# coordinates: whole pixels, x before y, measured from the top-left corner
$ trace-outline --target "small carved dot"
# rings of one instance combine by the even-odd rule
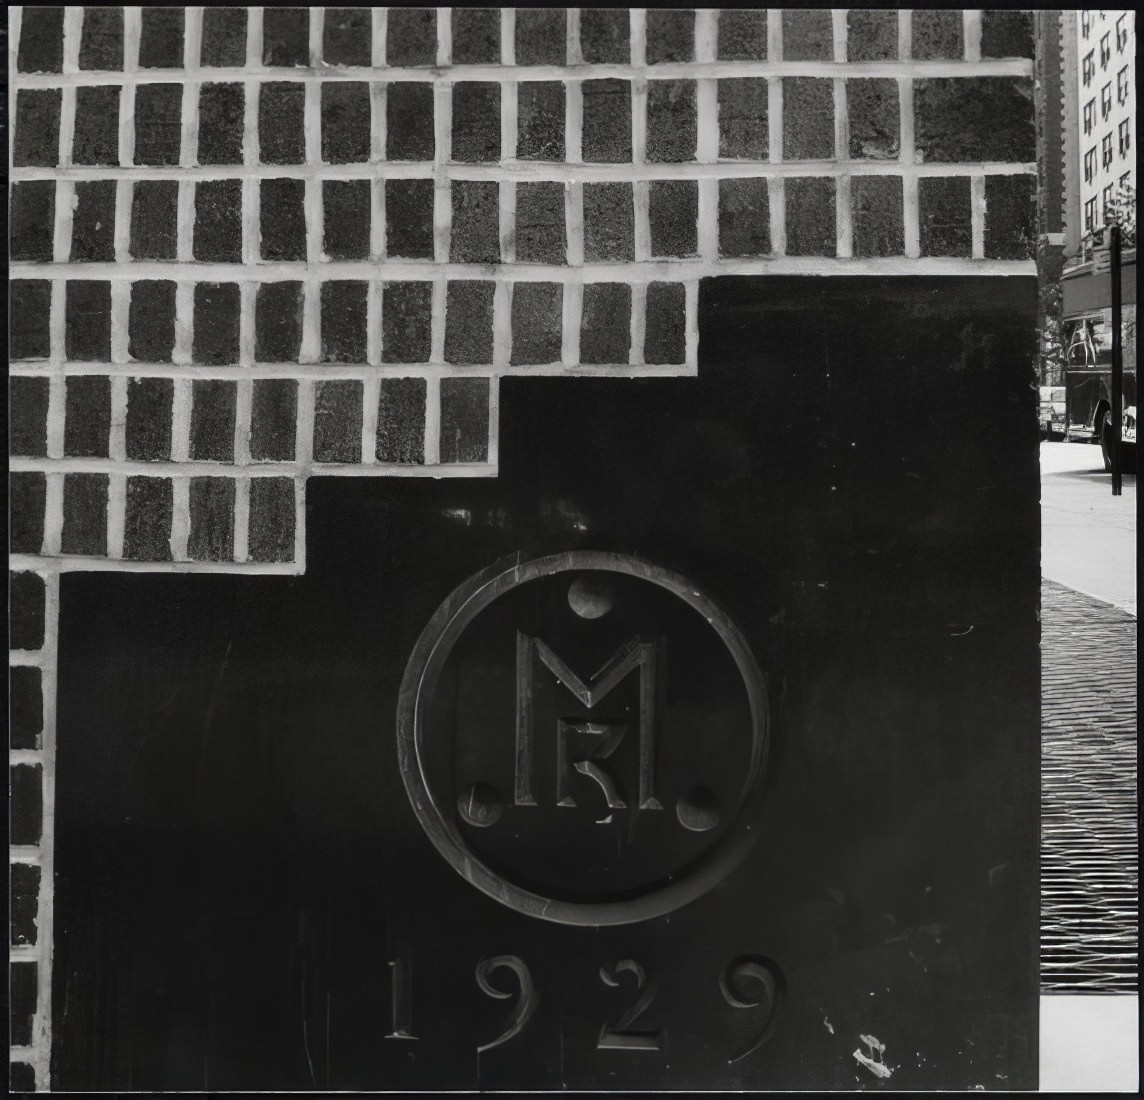
[[[679,799],[676,806],[676,813],[680,824],[690,831],[704,832],[714,828],[720,821],[720,810],[717,798],[711,790],[700,785],[692,788]]]
[[[496,823],[502,815],[504,806],[499,794],[492,786],[478,781],[461,792],[457,801],[459,812],[464,820],[475,827],[486,828]]]
[[[614,604],[614,591],[610,582],[595,576],[580,576],[570,587],[567,596],[569,605],[576,614],[585,619],[595,619],[603,617],[611,610]]]

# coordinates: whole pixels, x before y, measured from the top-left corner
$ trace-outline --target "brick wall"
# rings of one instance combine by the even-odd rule
[[[14,1074],[47,1088],[50,1045],[51,825],[58,572],[72,569],[303,572],[305,487],[308,476],[494,476],[497,469],[498,379],[511,374],[694,374],[698,357],[698,281],[730,274],[1028,274],[1032,269],[1035,172],[1031,16],[1009,11],[491,9],[15,8],[10,23],[11,434],[13,915]]]

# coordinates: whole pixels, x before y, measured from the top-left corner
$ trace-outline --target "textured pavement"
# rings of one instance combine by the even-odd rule
[[[1042,873],[1041,981],[1043,993],[1136,992],[1138,988],[1138,891],[1136,618],[1124,611],[1047,579],[1042,582]]]

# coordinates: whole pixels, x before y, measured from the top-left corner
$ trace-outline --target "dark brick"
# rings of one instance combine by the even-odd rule
[[[202,32],[200,58],[202,67],[243,67],[246,63],[247,31],[247,9],[226,7],[204,7],[202,18]]]
[[[590,64],[605,63],[628,65],[631,61],[629,36],[630,30],[630,17],[627,9],[587,8],[580,10],[580,30],[581,52],[584,61]]]
[[[9,549],[11,553],[39,554],[43,545],[46,495],[46,479],[44,473],[32,472],[11,472],[9,476]]]
[[[82,87],[76,89],[76,109],[73,135],[72,162],[78,165],[119,165],[119,119],[120,87],[102,86]]]
[[[837,248],[836,187],[834,179],[827,177],[809,177],[805,178],[788,178],[785,182],[785,215],[787,240],[786,255],[835,256]]]
[[[855,176],[851,181],[852,220],[853,224],[853,254],[858,257],[901,256],[904,251],[903,198],[902,178],[897,176]]]
[[[914,60],[962,60],[964,55],[962,11],[958,10],[924,9],[912,11],[912,56]]]
[[[240,291],[237,283],[197,283],[194,292],[194,316],[192,358],[196,364],[219,365],[237,363],[239,356]]]
[[[452,160],[460,162],[495,162],[500,160],[500,84],[488,82],[459,82],[453,85],[452,104]]]
[[[41,765],[15,765],[10,768],[9,842],[14,845],[37,845],[41,840],[43,817],[42,770]],[[17,1022],[25,1010],[22,996],[17,996],[16,969],[21,964],[12,964],[10,971],[12,982],[13,1036],[15,1037]],[[31,1005],[34,1011],[34,996]]]
[[[13,1061],[10,1063],[9,1078],[9,1089],[14,1094],[32,1093],[36,1091],[36,1077],[34,1067],[27,1062]]]
[[[689,80],[649,81],[647,100],[647,160],[651,162],[681,162],[694,160],[696,149],[696,117],[695,82]]]
[[[134,183],[130,240],[130,254],[137,259],[174,259],[177,254],[177,217],[178,185],[177,181],[139,180]]]
[[[796,78],[783,78],[783,160],[808,160],[833,159],[835,155],[833,81],[829,79],[800,77]]]
[[[454,180],[451,185],[452,209],[450,260],[455,263],[500,263],[499,228],[499,185],[494,181],[476,181]]]
[[[849,126],[849,154],[852,159],[897,159],[900,152],[900,118],[898,81],[891,79],[850,79],[846,84]]]
[[[651,364],[682,364],[686,359],[685,343],[686,327],[685,304],[685,287],[678,283],[651,282],[647,286],[644,362]]]
[[[583,304],[580,334],[580,362],[587,364],[604,364],[625,365],[629,362],[631,309],[631,286],[625,283],[590,283],[583,286]]]
[[[106,281],[69,280],[66,285],[65,330],[65,352],[68,359],[75,361],[106,361],[110,359],[110,284]]]
[[[308,66],[310,62],[309,49],[309,13],[307,8],[266,8],[263,13],[263,64],[268,67],[287,67]]]
[[[782,13],[783,61],[816,60],[833,60],[833,39],[832,12],[827,9],[784,9]]]
[[[245,107],[245,89],[241,83],[208,83],[201,86],[199,97],[199,129],[198,160],[200,164],[243,164],[243,138]]]
[[[418,82],[397,82],[388,84],[386,109],[387,119],[386,156],[389,161],[430,161],[434,159],[434,113],[433,88],[431,84]]]
[[[516,282],[512,289],[511,323],[512,335],[511,363],[515,365],[526,364],[544,364],[560,362],[562,351],[562,330],[563,288],[561,283]]]
[[[485,378],[462,378],[455,377],[441,379],[441,394],[440,462],[448,463],[486,462],[488,455],[489,405],[489,380]]]
[[[84,11],[79,52],[79,69],[84,70],[114,71],[123,69],[123,11],[121,7],[86,7]]]
[[[515,237],[517,262],[526,262],[562,264],[566,261],[565,194],[563,184],[555,182],[523,182],[516,185]]]
[[[127,478],[124,539],[124,558],[131,560],[159,561],[171,559],[170,539],[173,509],[172,482],[166,478],[142,476],[133,476]]]
[[[269,282],[258,284],[255,311],[255,359],[260,362],[296,362],[299,356],[302,330],[303,295],[301,282]]]
[[[981,52],[983,58],[1034,58],[1033,13],[1029,11],[998,9],[984,9],[982,13]]]
[[[173,381],[166,378],[131,378],[128,383],[126,429],[126,457],[133,461],[169,461],[171,456],[171,442],[173,399]]]
[[[9,576],[9,645],[14,650],[38,650],[43,646],[45,634],[45,585],[42,576],[32,572],[11,572]]]
[[[768,16],[766,9],[733,9],[720,11],[718,19],[718,43],[717,48],[719,60],[767,60]]]
[[[139,165],[178,165],[182,131],[181,114],[182,86],[174,83],[161,84],[141,84],[136,87],[134,164]]]
[[[292,478],[260,477],[251,479],[248,537],[248,550],[250,558],[255,561],[293,561],[295,532],[295,488]]]
[[[390,257],[432,259],[434,255],[434,181],[430,179],[387,179],[385,183],[386,251]]]
[[[363,383],[356,380],[333,380],[317,382],[315,389],[315,403],[313,449],[313,461],[323,463],[357,463],[361,461],[363,397]]]
[[[363,82],[339,82],[324,83],[321,88],[321,141],[322,159],[327,163],[355,163],[368,161],[370,153],[371,108],[368,84]]]
[[[972,253],[972,224],[971,183],[968,177],[936,177],[919,179],[919,219],[921,254],[925,256],[952,256],[969,258]]]
[[[11,962],[9,974],[10,1018],[10,1041],[12,1045],[27,1046],[32,1042],[32,1021],[36,1010],[38,966],[36,962]],[[17,769],[13,768],[11,774],[12,794],[15,799],[16,774]],[[17,842],[14,837],[10,838],[12,843],[38,843],[39,834],[37,829],[36,840]]]
[[[732,257],[761,256],[771,253],[768,183],[765,178],[734,178],[719,180],[719,251],[721,256]]]
[[[370,67],[372,59],[371,53],[373,37],[371,8],[325,8],[322,55],[325,65],[334,65]]]
[[[563,161],[565,155],[565,88],[562,82],[526,81],[518,84],[518,115],[517,158],[527,160]]]
[[[1029,259],[1035,257],[1035,177],[1026,175],[1002,176],[990,175],[985,177],[985,198],[984,249],[986,258],[1013,260]]]
[[[62,70],[63,48],[63,19],[64,9],[60,7],[41,7],[27,6],[23,10],[17,65],[18,71],[22,73],[46,72],[57,73]]]
[[[876,10],[854,9],[847,12],[847,61],[854,62],[896,60],[898,56],[898,16],[895,10]]]
[[[367,284],[363,281],[351,281],[332,280],[322,282],[320,292],[321,314],[321,357],[324,362],[367,362],[366,336]]]
[[[694,30],[695,12],[689,9],[647,9],[646,61],[650,64],[666,62],[691,62],[694,58]]]
[[[500,8],[453,8],[451,17],[452,25],[452,64],[497,64],[501,61],[500,46]]]
[[[391,67],[431,66],[436,64],[437,54],[437,14],[434,8],[390,8],[387,13],[387,25],[386,62]]]
[[[518,8],[516,12],[515,39],[515,60],[518,65],[564,65],[566,61],[567,14],[565,9],[546,9]]]
[[[340,181],[326,180],[322,183],[323,202],[323,251],[333,260],[367,259],[370,249],[371,205],[371,183],[369,179]]]
[[[384,284],[382,306],[383,362],[419,363],[428,361],[430,355],[431,305],[432,284],[426,282],[401,281]]]
[[[424,449],[425,407],[427,394],[427,380],[420,378],[383,378],[380,382],[380,391],[375,452],[377,460],[384,463],[424,463]]]
[[[10,747],[14,749],[40,749],[43,726],[43,697],[41,672],[39,668],[27,666],[12,666],[9,671],[10,707]]]
[[[138,58],[140,68],[182,68],[184,63],[183,39],[184,35],[184,12],[181,7],[156,7],[142,9],[141,16],[141,33]]]
[[[114,180],[76,181],[72,231],[71,262],[110,262],[115,260],[114,243],[116,212],[116,184]]]
[[[61,100],[61,91],[57,89],[19,89],[16,94],[16,112],[15,135],[12,154],[14,166],[56,166],[59,158],[59,135]]]
[[[584,240],[584,259],[589,262],[600,261],[631,261],[634,257],[634,214],[632,185],[628,183],[588,183],[583,185]]]
[[[195,379],[192,384],[192,403],[188,454],[192,461],[234,462],[234,440],[237,391],[236,383],[226,381]]]
[[[15,945],[32,945],[37,942],[38,934],[37,924],[40,877],[40,866],[24,863],[11,863],[10,868],[10,889],[11,923],[10,944]]]
[[[150,363],[170,362],[175,341],[175,313],[176,283],[172,281],[148,281],[135,281],[131,286],[129,314],[129,355],[133,360]]]
[[[93,556],[107,556],[107,532],[108,474],[68,474],[64,476],[63,493],[63,521],[61,537],[61,553]]]
[[[265,179],[260,182],[260,255],[264,260],[280,262],[291,261],[305,261],[307,257],[307,231],[305,213],[305,181],[301,179],[283,178],[279,179]]]
[[[270,461],[293,461],[295,454],[298,390],[298,382],[292,379],[258,379],[253,382],[250,440],[250,454],[252,459]]]
[[[632,160],[632,140],[631,87],[629,81],[607,79],[582,81],[583,110],[582,155],[586,163],[624,163]]]
[[[699,185],[693,180],[653,180],[648,187],[648,219],[651,231],[651,255],[656,256],[696,256],[697,242],[697,222],[699,215]]]
[[[726,159],[769,160],[768,111],[768,81],[764,78],[721,79],[717,83],[719,134],[719,157]]]
[[[234,557],[234,521],[235,481],[230,478],[208,477],[195,477],[190,479],[189,492],[190,525],[187,545],[188,555],[192,560],[231,561]]]
[[[195,219],[193,235],[193,255],[196,260],[231,263],[239,263],[242,259],[242,181],[237,179],[199,181],[195,187]]]
[[[1036,157],[1032,81],[1026,78],[991,77],[915,80],[915,139],[917,152],[924,162],[996,161],[1033,162]]]
[[[261,83],[259,90],[259,160],[265,164],[299,164],[305,162],[305,130],[304,115],[305,85],[300,82]]]
[[[48,378],[42,377],[10,376],[8,384],[9,414],[9,454],[17,456],[46,456],[46,432],[49,391]]]
[[[493,312],[494,282],[463,280],[447,282],[446,321],[444,355],[447,362],[458,364],[491,364],[493,357]]]
[[[54,254],[53,244],[55,213],[55,182],[51,180],[17,182],[11,185],[10,198],[10,226],[9,249],[10,261],[52,262]]]
[[[50,355],[50,341],[49,328],[51,309],[51,284],[46,280],[22,280],[16,279],[9,282],[9,354],[12,359],[44,359]]]

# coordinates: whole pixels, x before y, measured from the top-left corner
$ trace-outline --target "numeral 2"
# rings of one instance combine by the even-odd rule
[[[637,991],[643,990],[642,994],[619,1018],[614,1025],[603,1025],[597,1044],[597,1050],[631,1050],[660,1051],[661,1032],[645,1032],[629,1030],[631,1026],[647,1009],[653,1001],[657,991],[656,983],[648,983],[645,989],[646,975],[639,963],[631,959],[624,959],[615,964],[614,968],[602,967],[599,972],[601,980],[607,985],[614,988],[620,986],[620,975],[625,972],[631,973],[635,979]]]
[[[478,1054],[490,1050],[510,1040],[520,1033],[534,1013],[539,999],[536,993],[528,967],[520,958],[512,955],[500,955],[483,959],[476,966],[476,980],[482,991],[495,999],[509,999],[513,993],[499,990],[491,984],[490,977],[497,969],[510,969],[516,976],[520,990],[519,1000],[508,1021],[508,1027],[497,1039],[477,1047]]]
[[[746,1058],[760,1047],[772,1034],[778,1011],[785,994],[785,981],[777,964],[762,956],[743,956],[731,961],[719,979],[720,990],[727,1003],[734,1008],[749,1009],[766,1005],[762,1029],[749,1046],[733,1057],[727,1059],[729,1064]],[[760,985],[761,995],[754,998],[742,988],[749,983]]]

